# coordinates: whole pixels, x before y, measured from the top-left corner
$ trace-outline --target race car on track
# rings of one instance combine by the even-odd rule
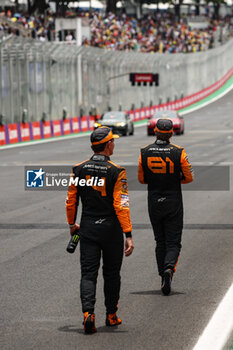
[[[125,136],[134,134],[134,124],[129,115],[128,116],[125,112],[119,111],[109,111],[111,112],[106,112],[101,116],[99,120],[97,120],[94,124],[94,129],[95,129],[101,126],[107,126],[111,128],[114,134],[115,133],[121,134]]]
[[[173,133],[178,135],[183,134],[184,134],[184,121],[183,117],[179,115],[177,111],[173,110],[167,110],[163,111],[159,111],[155,112],[153,116],[149,120],[147,124],[147,134],[150,135],[155,135],[155,131],[154,130],[158,119],[164,118],[171,119],[173,123]]]

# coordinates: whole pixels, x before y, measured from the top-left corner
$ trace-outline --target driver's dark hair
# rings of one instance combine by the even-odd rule
[[[172,132],[170,133],[161,133],[157,131],[156,130],[155,134],[158,140],[165,141],[169,141],[170,137],[171,138],[173,133]]]
[[[104,151],[104,150],[106,146],[107,142],[104,143],[96,145],[91,145],[91,147],[94,153],[98,153]]]

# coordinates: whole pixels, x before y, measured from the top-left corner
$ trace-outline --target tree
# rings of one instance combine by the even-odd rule
[[[169,1],[165,1],[163,2],[167,2],[173,5],[175,10],[175,14],[178,19],[180,19],[180,8],[183,2],[183,0],[169,0],[171,1],[167,0]]]
[[[28,6],[28,10],[29,14],[30,14],[36,11],[37,9],[39,13],[44,13],[45,10],[49,7],[46,1],[47,0],[27,0]]]
[[[219,18],[219,12],[221,3],[222,4],[226,4],[226,1],[224,0],[206,0],[206,1],[208,4],[211,3],[214,5],[214,15],[216,19]]]
[[[107,14],[109,12],[116,13],[116,9],[117,9],[116,5],[118,0],[106,0],[106,10]]]
[[[18,0],[15,0],[15,8],[18,13],[18,7],[19,3],[18,5]]]
[[[196,8],[196,15],[199,16],[200,14],[200,0],[196,0],[195,6]]]

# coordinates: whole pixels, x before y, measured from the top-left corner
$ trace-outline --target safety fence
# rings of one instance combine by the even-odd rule
[[[5,145],[28,141],[48,139],[49,138],[80,133],[93,130],[94,124],[96,117],[91,116],[87,116],[70,118],[62,120],[44,121],[38,121],[23,123],[16,123],[0,126],[0,145]],[[180,110],[196,103],[212,94],[220,88],[230,79],[233,74],[233,66],[221,79],[207,88],[200,91],[199,92],[178,100],[152,106],[126,111],[130,116],[131,119],[136,122],[142,120],[150,118],[157,110]]]
[[[145,106],[152,106],[177,100],[203,90],[216,82],[229,71],[232,65],[233,49],[233,39],[229,40],[226,44],[207,51],[187,54],[178,53],[174,54],[155,54],[131,52],[111,51],[90,47],[78,47],[65,44],[43,43],[19,37],[0,43],[0,123],[8,124],[39,121],[43,120],[50,121],[60,119],[64,117],[69,118],[80,116],[100,114],[110,109],[117,110],[141,109]],[[131,84],[130,73],[149,73],[158,74],[158,84]]]

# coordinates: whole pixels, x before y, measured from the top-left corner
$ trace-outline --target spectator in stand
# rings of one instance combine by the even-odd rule
[[[41,15],[35,16],[31,15],[31,16],[27,15],[13,16],[8,10],[7,15],[8,19],[9,19],[14,23],[22,25],[25,29],[30,29],[32,38],[38,39],[43,41],[48,40],[54,40],[55,19],[52,13],[50,12],[47,13],[47,16]],[[8,27],[9,27],[7,23],[6,23],[2,25],[3,29],[1,27],[0,30],[8,31]],[[17,30],[11,29],[11,30],[14,34]],[[4,13],[2,14],[1,12],[1,15],[5,15]]]
[[[91,39],[84,38],[83,45],[88,46],[92,46],[112,50],[159,53],[191,53],[199,51],[204,51],[215,47],[215,34],[219,28],[224,28],[226,33],[223,42],[233,36],[233,16],[227,16],[218,20],[210,18],[210,14],[206,15],[209,20],[209,27],[205,29],[190,29],[185,22],[185,18],[181,18],[179,22],[176,20],[174,15],[168,12],[157,12],[152,15],[148,15],[139,20],[135,18],[123,14],[119,16],[109,13],[103,16],[97,12],[91,14],[84,12],[77,14],[81,17],[90,18]],[[48,41],[55,40],[55,16],[49,11],[46,16],[42,15],[35,16],[23,15],[15,17],[9,10],[6,16],[15,23],[19,23],[25,28],[31,30],[31,36],[36,39],[44,41]],[[16,29],[9,28],[8,23],[3,23],[0,28],[0,31],[10,32],[16,35]],[[67,16],[74,16],[74,13],[67,12]],[[71,43],[70,37],[66,40]]]
[[[72,42],[73,41],[73,37],[71,33],[72,32],[68,32],[68,34],[66,36],[65,40],[68,42]]]
[[[202,51],[214,47],[214,33],[219,25],[216,21],[210,21],[209,27],[205,29],[189,29],[182,18],[178,23],[173,15],[168,13],[157,13],[154,15],[144,17],[140,21],[125,15],[120,17],[110,13],[103,17],[99,13],[94,14],[91,23],[91,38],[88,42],[86,38],[82,44],[113,50],[119,50],[145,52],[174,53],[180,52],[187,53]]]

